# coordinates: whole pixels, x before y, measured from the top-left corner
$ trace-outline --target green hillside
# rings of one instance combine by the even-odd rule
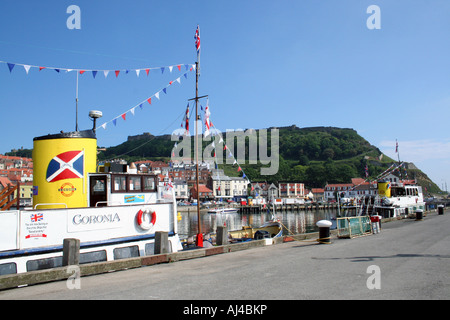
[[[322,187],[327,183],[350,183],[353,177],[365,177],[365,168],[367,164],[369,178],[374,178],[387,169],[395,161],[381,153],[379,149],[368,142],[353,129],[330,127],[321,127],[299,128],[295,126],[279,128],[279,169],[277,174],[269,176],[260,174],[261,163],[253,164],[239,162],[242,168],[251,181],[265,181],[269,182],[290,181],[302,181],[309,187]],[[132,161],[142,159],[169,160],[174,143],[169,135],[159,136],[153,136],[147,134],[107,149],[99,154],[99,160],[120,158]],[[409,178],[420,177],[419,181],[423,180],[429,192],[438,192],[439,188],[418,169],[403,169],[403,174],[408,173]],[[242,171],[238,173],[237,166],[227,165],[218,166],[224,169],[226,174],[230,176],[242,175]],[[245,159],[248,160],[249,141],[247,137]],[[232,153],[237,155],[237,142]],[[203,142],[204,148],[212,142]],[[268,154],[270,154],[270,143],[268,143]],[[223,159],[224,164],[226,161],[226,153]],[[226,132],[223,139],[227,141]],[[268,140],[270,142],[270,129],[269,131]],[[192,136],[192,146],[194,145]]]

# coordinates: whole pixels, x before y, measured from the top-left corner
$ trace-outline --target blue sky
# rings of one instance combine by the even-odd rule
[[[395,160],[395,138],[399,141],[401,160],[413,162],[439,185],[450,182],[450,140],[448,127],[450,96],[450,42],[448,36],[450,29],[450,2],[445,0],[389,1],[376,0],[270,1],[263,0],[169,1],[43,1],[1,0],[0,5],[0,60],[17,64],[92,70],[127,70],[195,63],[196,57],[193,36],[198,23],[201,29],[201,61],[200,94],[209,94],[212,121],[220,130],[295,125],[300,127],[327,126],[352,128]],[[16,65],[10,74],[7,64],[0,63],[0,125],[1,131],[0,154],[15,148],[32,148],[33,137],[75,129],[75,107],[76,73],[31,68],[27,75],[22,66]],[[95,79],[87,72],[79,76],[79,127],[84,130],[93,126],[87,116],[89,110],[96,109],[104,111],[100,123],[111,120],[162,89],[185,72],[152,70],[149,75],[121,72],[117,78],[111,71],[106,79],[100,72]],[[112,146],[123,142],[128,136],[148,132],[156,135],[170,133],[179,127],[188,99],[195,95],[195,74],[191,72],[169,87],[164,95],[127,116],[126,121],[118,118],[116,127],[111,123],[97,133],[99,146]],[[67,7],[74,4],[81,9],[81,30],[71,30],[66,27]],[[381,11],[381,30],[369,30],[365,24],[370,15],[366,11],[370,5],[378,5]]]

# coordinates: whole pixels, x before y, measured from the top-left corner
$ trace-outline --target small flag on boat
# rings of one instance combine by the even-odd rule
[[[42,221],[43,219],[43,213],[39,213],[37,214],[32,214],[30,218],[31,218],[31,222],[35,222]]]
[[[185,117],[185,123],[186,135],[189,135],[189,117],[190,119],[189,110],[189,102],[187,105]]]
[[[195,40],[195,45],[197,52],[198,55],[200,52],[200,36],[199,25],[198,25],[196,30],[194,38]]]

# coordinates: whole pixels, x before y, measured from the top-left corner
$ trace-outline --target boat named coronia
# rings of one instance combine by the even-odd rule
[[[94,130],[85,130],[38,137],[34,139],[33,154],[34,171],[33,180],[33,202],[34,206],[32,210],[10,210],[0,212],[0,275],[12,274],[58,267],[62,265],[62,246],[65,238],[75,238],[80,240],[80,263],[88,263],[113,260],[154,254],[154,244],[156,232],[167,232],[169,237],[169,245],[171,252],[183,249],[177,231],[177,208],[173,190],[157,184],[157,175],[139,173],[126,165],[114,163],[97,164],[97,144]]]
[[[74,216],[72,221],[74,225],[78,225],[83,224],[83,225],[90,224],[105,223],[109,223],[120,222],[120,217],[118,213],[113,214],[92,215],[88,216],[88,215],[83,216],[79,214],[77,214]]]

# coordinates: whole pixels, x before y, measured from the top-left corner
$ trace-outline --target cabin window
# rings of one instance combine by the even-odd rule
[[[93,187],[93,192],[101,192],[101,193],[105,192],[105,181],[101,180],[96,180],[95,185]]]
[[[130,176],[129,179],[129,191],[141,191],[141,177],[139,176]]]
[[[128,193],[145,192],[152,192],[156,190],[156,176],[138,175],[112,175],[112,192]]]
[[[113,182],[114,187],[114,191],[126,191],[126,176],[114,176],[114,184]]]
[[[97,262],[107,261],[107,259],[106,250],[100,250],[98,251],[88,252],[84,253],[80,253],[80,259],[79,263],[82,264]]]
[[[143,186],[144,191],[151,191],[155,190],[155,181],[154,177],[148,176],[144,176],[143,179]]]
[[[8,263],[0,264],[0,275],[15,274],[17,273],[17,267],[16,263],[12,262]]]

